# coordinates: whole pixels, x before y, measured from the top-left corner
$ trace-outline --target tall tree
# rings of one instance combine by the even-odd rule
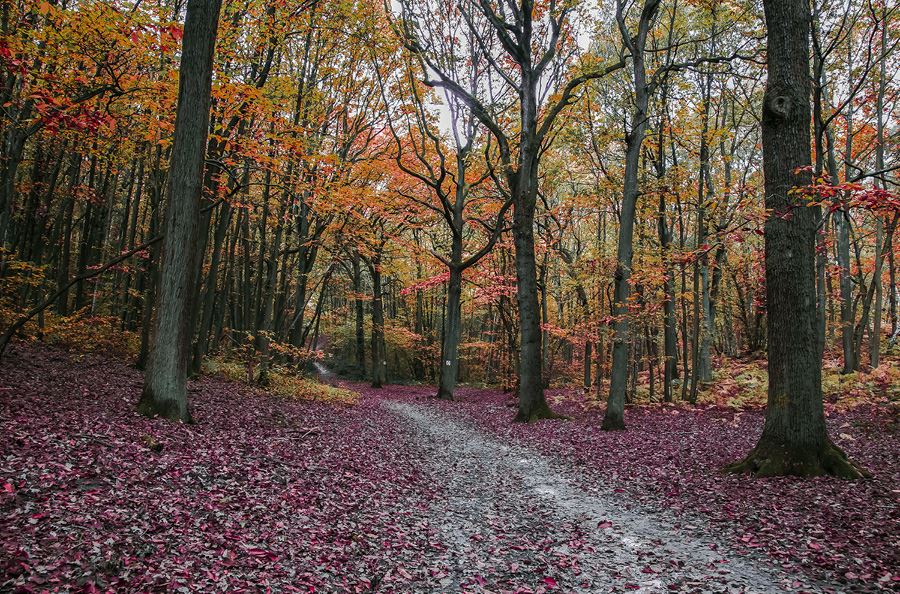
[[[769,331],[768,350],[768,400],[764,430],[759,442],[744,460],[728,467],[733,472],[750,472],[763,476],[779,475],[861,477],[865,472],[853,464],[829,438],[825,422],[821,380],[822,366],[816,306],[816,237],[821,212],[804,204],[802,188],[811,185],[811,85],[809,52],[811,15],[807,0],[764,0],[768,47],[768,78],[763,102],[762,132],[765,202],[769,213],[764,228],[767,306]]]
[[[158,415],[172,420],[192,421],[188,407],[186,386],[192,334],[192,301],[195,295],[200,221],[200,204],[209,120],[213,59],[221,4],[221,0],[188,0],[183,39],[177,111],[168,186],[168,201],[164,228],[165,236],[157,297],[157,313],[143,391],[137,410],[148,416]]]
[[[503,229],[505,213],[513,205],[510,199],[505,200],[497,213],[483,213],[485,204],[491,209],[495,202],[474,192],[490,176],[483,170],[473,172],[473,154],[484,129],[456,95],[445,91],[442,98],[451,119],[449,143],[442,137],[428,103],[433,97],[423,93],[413,71],[413,64],[408,64],[398,75],[397,91],[412,106],[402,103],[397,114],[387,121],[397,146],[395,158],[398,168],[420,186],[428,189],[428,196],[422,197],[418,191],[396,190],[411,202],[432,212],[443,228],[449,231],[449,247],[443,251],[431,250],[431,254],[446,266],[448,277],[437,397],[452,401],[459,374],[459,348],[462,331],[462,302],[463,274],[491,252]],[[479,52],[478,42],[464,23],[457,23],[455,27],[462,39],[448,38],[443,42],[456,44],[455,52],[444,46],[440,53],[447,57],[441,64],[457,78],[469,80],[469,89],[473,91],[482,85],[482,74],[488,67]],[[484,227],[486,237],[480,244],[471,239],[475,221]],[[388,106],[386,85],[382,83],[382,93]]]
[[[625,2],[618,0],[617,4],[616,19],[623,41],[631,55],[634,108],[631,120],[631,128],[626,134],[625,170],[624,174],[615,278],[614,306],[615,313],[610,390],[602,428],[608,430],[623,429],[630,335],[628,311],[632,262],[634,250],[633,239],[635,216],[639,192],[638,177],[642,144],[649,122],[648,106],[653,84],[648,79],[644,56],[649,31],[659,7],[660,0],[644,0],[636,34],[629,31],[626,22]]]
[[[496,104],[487,104],[466,88],[466,83],[454,77],[434,58],[432,38],[438,33],[431,19],[445,18],[446,5],[429,6],[427,0],[402,0],[402,28],[407,48],[423,61],[428,77],[426,84],[448,90],[459,98],[495,139],[500,164],[494,178],[514,204],[513,221],[520,337],[519,346],[519,399],[518,422],[556,417],[545,400],[542,367],[542,338],[534,232],[535,213],[537,205],[540,160],[553,136],[554,122],[567,106],[577,99],[579,88],[585,83],[620,69],[625,63],[620,57],[608,66],[598,65],[593,59],[573,66],[577,51],[570,18],[578,3],[552,1],[540,5],[533,0],[498,2],[490,0],[463,0],[450,10],[458,10],[479,44],[496,80],[514,99],[518,117],[498,112]]]

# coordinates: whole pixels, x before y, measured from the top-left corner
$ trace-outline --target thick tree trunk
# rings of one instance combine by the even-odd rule
[[[519,422],[532,422],[540,419],[556,417],[545,400],[542,373],[542,344],[541,315],[538,297],[537,275],[534,246],[533,216],[533,207],[529,212],[517,206],[514,216],[515,220],[514,238],[515,250],[515,262],[517,277],[517,299],[519,314],[520,335],[519,356],[519,409],[515,420]]]
[[[825,422],[821,383],[821,358],[817,342],[815,250],[819,213],[799,201],[792,189],[811,183],[809,42],[810,10],[806,0],[763,0],[768,30],[768,79],[763,102],[762,132],[766,207],[772,211],[765,224],[766,287],[769,335],[768,346],[768,404],[763,435],[746,459],[731,466],[729,470],[739,472],[749,471],[763,476],[778,475],[812,476],[826,474],[854,478],[864,475],[829,439]]]
[[[461,308],[462,272],[458,266],[450,267],[450,275],[447,290],[447,308],[443,336],[441,369],[437,396],[442,399],[453,400],[455,387],[457,382],[459,370],[459,345],[461,333]]]
[[[206,142],[208,132],[213,58],[221,0],[188,0],[180,71],[179,94],[168,190],[169,196],[166,217],[157,313],[143,391],[137,410],[148,416],[157,415],[174,420],[191,421],[187,399],[187,374],[190,357],[192,301],[195,292],[200,205]]]

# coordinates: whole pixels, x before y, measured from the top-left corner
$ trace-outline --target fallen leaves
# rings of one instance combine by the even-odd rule
[[[428,503],[437,486],[422,483],[416,459],[403,446],[395,418],[368,402],[350,408],[271,396],[233,382],[210,378],[191,383],[191,401],[197,424],[191,426],[143,418],[134,411],[142,384],[140,374],[121,363],[90,355],[77,364],[60,351],[19,344],[7,355],[0,381],[0,471],[0,591],[200,591],[367,592],[399,563],[412,568],[427,544],[417,537],[410,511]],[[425,577],[411,571],[407,574],[420,583]]]

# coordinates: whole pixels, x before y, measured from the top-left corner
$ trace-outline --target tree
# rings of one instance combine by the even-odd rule
[[[625,172],[623,182],[614,297],[615,314],[610,389],[602,428],[606,430],[624,429],[624,412],[630,332],[627,312],[630,290],[630,279],[633,255],[633,235],[638,195],[638,171],[640,163],[641,149],[649,121],[648,106],[653,86],[648,82],[644,56],[648,34],[660,4],[659,0],[645,0],[640,16],[637,33],[633,35],[627,28],[624,2],[620,0],[617,4],[616,20],[623,40],[631,55],[634,98],[634,110],[631,121],[631,128],[626,134]]]
[[[188,407],[186,385],[193,331],[191,303],[195,296],[199,237],[201,193],[209,119],[213,60],[221,0],[189,0],[186,11],[174,140],[168,187],[164,242],[152,345],[145,375],[145,382],[138,410],[148,416],[158,415],[166,418],[188,422],[192,420]]]
[[[750,472],[763,476],[779,475],[861,477],[866,473],[851,462],[829,438],[825,422],[821,381],[822,366],[816,307],[816,237],[820,212],[804,204],[801,189],[811,184],[810,126],[811,118],[811,84],[809,55],[811,14],[807,0],[764,0],[768,47],[768,79],[763,101],[762,134],[765,198],[768,215],[765,225],[766,292],[769,330],[768,353],[768,400],[764,430],[759,442],[744,460],[728,467],[733,472]]]
[[[487,212],[498,202],[475,192],[490,176],[485,172],[473,171],[473,154],[484,131],[477,119],[467,110],[458,97],[448,92],[443,95],[444,104],[450,115],[450,147],[438,129],[428,103],[430,96],[423,94],[412,70],[413,64],[406,64],[399,74],[396,93],[412,105],[401,105],[398,114],[388,119],[389,128],[397,146],[395,158],[398,168],[417,184],[427,188],[429,196],[423,197],[414,189],[408,192],[398,189],[399,193],[413,204],[431,211],[444,229],[449,231],[449,249],[430,251],[447,269],[446,309],[444,318],[437,398],[452,400],[459,375],[459,348],[462,329],[462,293],[464,272],[476,265],[492,250],[502,231],[507,210],[513,205],[510,199],[502,200],[496,213]],[[456,23],[454,29],[462,29],[463,44],[454,37],[445,39],[466,47],[465,53],[458,47],[454,53],[445,47],[441,52],[446,58],[441,65],[457,79],[463,71],[472,90],[481,86],[482,74],[488,66],[479,54],[477,41],[464,24]],[[471,244],[472,225],[476,222],[483,226],[487,236],[473,252]],[[386,85],[382,82],[381,86],[386,105],[388,101]]]
[[[581,64],[573,64],[577,51],[569,19],[577,3],[537,3],[533,0],[494,3],[490,0],[463,0],[450,10],[459,11],[479,45],[498,82],[514,100],[518,115],[513,118],[497,111],[497,105],[484,103],[480,97],[466,89],[466,84],[442,67],[433,53],[435,29],[431,20],[446,18],[446,5],[430,6],[426,0],[402,0],[402,34],[407,48],[421,60],[428,75],[425,84],[445,89],[455,95],[489,131],[497,145],[499,166],[493,177],[498,187],[504,187],[513,204],[513,222],[520,338],[519,371],[519,409],[515,420],[527,422],[556,417],[545,400],[542,370],[542,336],[534,232],[535,213],[537,205],[540,159],[551,139],[555,120],[578,96],[578,90],[585,83],[620,69],[625,64],[621,57],[605,67],[587,59]]]

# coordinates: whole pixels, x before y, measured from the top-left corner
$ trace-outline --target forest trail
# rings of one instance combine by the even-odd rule
[[[441,528],[451,572],[436,585],[436,591],[457,591],[469,585],[482,587],[516,581],[515,574],[537,554],[547,564],[547,589],[577,592],[630,591],[767,592],[793,590],[801,585],[792,577],[763,567],[761,562],[733,554],[710,535],[658,513],[640,513],[624,509],[613,494],[591,494],[575,486],[570,471],[560,463],[522,447],[506,445],[472,427],[433,408],[408,402],[386,401],[382,405],[404,421],[412,447],[422,450],[432,480],[444,487],[449,497],[434,501],[430,515]],[[488,584],[482,574],[489,569],[496,572]],[[802,591],[818,591],[803,583]]]

